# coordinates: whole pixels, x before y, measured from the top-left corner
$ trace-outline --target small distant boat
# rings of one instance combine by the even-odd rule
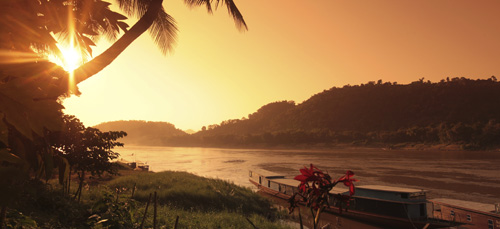
[[[133,162],[127,161],[123,159],[121,159],[117,161],[124,164],[125,164],[131,168],[135,170],[144,171],[149,171],[149,165],[145,163],[139,161],[135,161]]]
[[[329,207],[324,210],[328,213],[363,221],[390,228],[439,228],[456,226],[462,224],[454,221],[436,218],[429,214],[428,203],[425,190],[375,185],[356,186],[356,193],[350,198],[349,203],[339,200],[341,196],[345,197],[349,195],[349,189],[335,186],[330,192]],[[281,199],[289,199],[298,189],[299,181],[274,173],[263,170],[251,170],[249,173],[249,181],[256,186],[261,191]]]

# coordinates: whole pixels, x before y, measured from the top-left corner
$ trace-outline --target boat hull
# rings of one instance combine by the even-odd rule
[[[420,221],[377,214],[349,209],[342,208],[333,206],[329,206],[325,211],[326,213],[368,223],[385,228],[441,228],[453,226],[447,221],[446,222],[435,220],[437,221],[426,220],[428,221]],[[285,194],[260,184],[252,179],[248,180],[259,189],[259,191],[263,192],[269,196],[286,200],[290,199],[292,195]]]

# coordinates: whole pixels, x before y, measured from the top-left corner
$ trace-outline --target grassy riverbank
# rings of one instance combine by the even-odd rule
[[[62,195],[57,186],[47,187],[40,183],[36,184],[37,190],[33,189],[25,194],[25,198],[18,203],[17,208],[8,210],[7,223],[15,228],[19,227],[66,228],[139,228],[144,218],[144,228],[152,228],[154,223],[154,199],[150,202],[146,216],[144,215],[150,194],[157,193],[157,228],[174,228],[177,219],[177,228],[253,228],[250,222],[259,228],[287,228],[279,222],[281,217],[287,217],[271,208],[270,202],[247,188],[240,187],[222,180],[202,178],[189,173],[168,171],[157,173],[133,173],[115,178],[109,181],[98,182],[86,187],[80,203]]]

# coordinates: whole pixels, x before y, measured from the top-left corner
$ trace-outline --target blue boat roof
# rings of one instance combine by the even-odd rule
[[[364,189],[378,191],[392,192],[405,193],[415,193],[426,192],[426,190],[421,189],[405,188],[401,187],[397,187],[378,185],[363,185],[361,186],[356,186],[356,189]]]

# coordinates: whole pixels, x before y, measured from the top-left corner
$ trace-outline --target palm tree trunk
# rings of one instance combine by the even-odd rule
[[[142,16],[138,22],[110,47],[104,52],[90,61],[85,64],[74,70],[74,83],[75,85],[89,78],[102,70],[116,59],[129,45],[149,28],[157,17],[159,10],[161,9],[163,0],[153,0],[145,14]]]

